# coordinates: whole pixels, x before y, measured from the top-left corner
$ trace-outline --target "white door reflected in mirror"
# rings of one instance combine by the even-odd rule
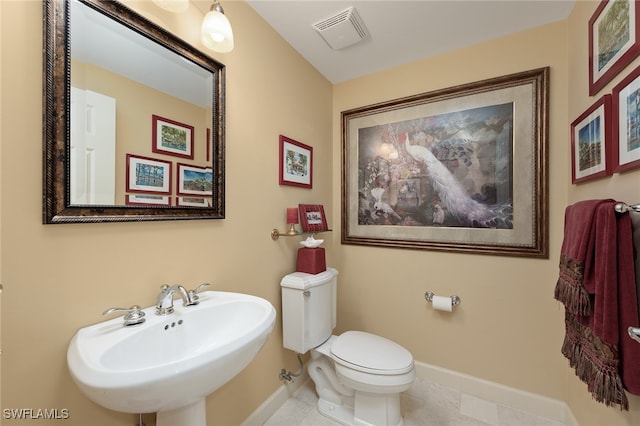
[[[71,87],[71,127],[70,150],[70,199],[72,205],[115,205],[115,176],[116,166],[115,162],[116,154],[115,149],[116,133],[116,99],[88,90]]]

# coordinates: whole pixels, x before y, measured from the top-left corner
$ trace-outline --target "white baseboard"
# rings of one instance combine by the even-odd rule
[[[517,389],[439,367],[415,361],[417,378],[429,381],[503,405],[509,406],[530,413],[538,415],[561,422],[568,426],[578,426],[578,422],[565,402]],[[269,419],[308,378],[306,372],[292,384],[283,384],[243,422],[241,426],[260,426]]]
[[[260,426],[264,424],[293,394],[300,387],[309,379],[306,369],[303,374],[292,383],[287,383],[283,384],[266,400],[240,425],[242,426]]]
[[[565,402],[529,392],[524,391],[443,368],[415,361],[417,377],[476,396],[480,398],[564,423],[569,426],[577,426],[578,423]]]

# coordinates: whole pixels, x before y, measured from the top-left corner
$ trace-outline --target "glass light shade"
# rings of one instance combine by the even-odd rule
[[[176,13],[180,13],[184,12],[188,9],[189,5],[189,0],[153,0],[153,3],[159,7],[165,10]]]
[[[215,10],[211,10],[204,17],[201,28],[201,41],[206,47],[214,51],[222,53],[230,52],[234,47],[233,35],[230,23],[224,14]]]

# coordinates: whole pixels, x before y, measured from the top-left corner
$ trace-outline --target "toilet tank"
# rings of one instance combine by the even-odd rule
[[[282,299],[283,343],[285,348],[303,354],[326,341],[332,334],[336,324],[337,270],[328,267],[327,270],[318,274],[310,274],[297,272],[286,275],[281,281]]]

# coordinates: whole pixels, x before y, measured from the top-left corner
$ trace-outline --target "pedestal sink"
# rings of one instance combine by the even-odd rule
[[[133,326],[123,326],[123,318],[116,318],[79,329],[70,342],[67,354],[67,361],[73,379],[86,396],[101,406],[117,411],[131,413],[157,412],[157,425],[206,425],[205,397],[219,388],[243,370],[258,353],[273,329],[275,320],[275,309],[267,300],[250,295],[228,292],[207,291],[199,293],[200,304],[193,306],[183,306],[180,300],[175,300],[175,313],[165,316],[154,315],[155,306],[144,309],[146,322]]]

